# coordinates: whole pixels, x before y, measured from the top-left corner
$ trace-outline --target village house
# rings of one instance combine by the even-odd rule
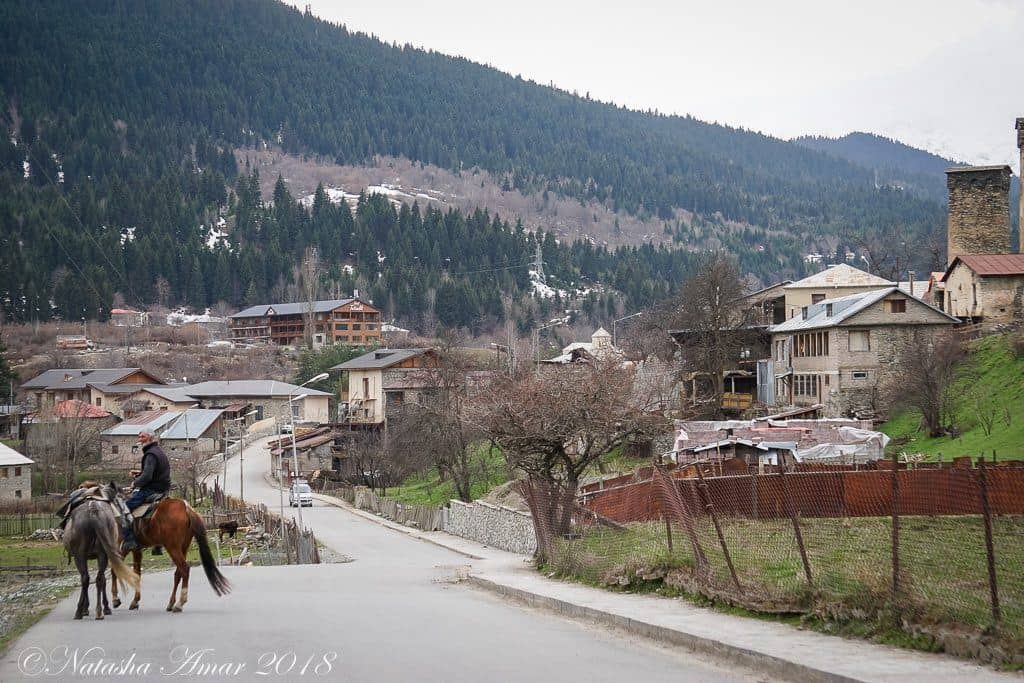
[[[419,395],[431,388],[428,374],[416,371],[431,367],[438,360],[435,350],[424,348],[405,349],[378,349],[331,368],[332,372],[341,372],[349,390],[341,395],[340,422],[353,426],[381,426],[386,422],[388,410],[417,399]]]
[[[74,369],[56,369],[48,370],[21,385],[21,389],[29,400],[37,408],[43,408],[65,400],[78,400],[105,408],[102,396],[93,397],[91,385],[110,387],[114,385],[159,385],[164,383],[161,379],[140,368],[78,368]]]
[[[777,404],[801,406],[823,403],[826,416],[875,415],[885,411],[877,390],[898,366],[900,351],[916,329],[932,334],[958,322],[955,318],[893,286],[885,289],[858,293],[805,306],[797,316],[771,328],[771,334]]]
[[[196,399],[202,408],[220,408],[231,414],[225,417],[256,410],[256,421],[272,417],[289,422],[288,408],[289,400],[295,421],[326,423],[330,422],[330,393],[274,380],[215,380],[180,387],[181,391]]]
[[[32,499],[32,471],[33,461],[7,445],[0,443],[0,501],[15,501]]]
[[[224,411],[219,409],[201,409],[191,408],[176,414],[177,418],[164,430],[161,436],[162,446],[169,457],[186,454],[197,453],[210,456],[223,451],[225,443],[225,434]]]
[[[1008,324],[1024,321],[1024,254],[1005,253],[1001,254],[962,254],[955,257],[941,278],[945,300],[943,309],[952,315],[970,322],[990,324]]]
[[[548,365],[559,365],[596,360],[622,359],[623,355],[621,351],[613,345],[612,335],[602,327],[600,327],[592,334],[590,342],[573,342],[564,347],[559,355],[549,359],[541,359],[540,363]]]
[[[188,394],[189,385],[157,385],[139,387],[120,405],[123,409],[128,408],[134,413],[152,410],[162,410],[181,411],[198,405],[198,399]],[[127,402],[133,405],[126,406]]]
[[[312,302],[312,340],[314,348],[335,343],[370,346],[378,344],[381,337],[381,312],[369,303],[357,298],[318,301]],[[268,342],[280,345],[299,345],[305,339],[306,319],[311,307],[305,302],[296,303],[264,304],[250,307],[229,317],[232,337],[235,342]]]
[[[143,431],[148,431],[159,437],[182,413],[167,411],[148,411],[139,414],[101,432],[101,458],[104,463],[112,466],[125,467],[137,464],[141,459],[141,453],[133,453],[133,448],[137,442],[138,435]]]
[[[26,415],[22,426],[25,443],[33,456],[43,452],[53,452],[67,448],[70,441],[91,451],[87,455],[97,455],[99,448],[99,436],[102,431],[114,425],[120,420],[106,409],[75,399],[61,401]]]
[[[804,307],[829,299],[841,298],[848,295],[895,287],[896,283],[884,279],[846,264],[837,264],[811,276],[783,286],[786,316],[787,320],[799,315]]]
[[[142,327],[149,324],[149,313],[147,312],[121,308],[115,308],[110,311],[110,321],[114,326],[121,327]]]

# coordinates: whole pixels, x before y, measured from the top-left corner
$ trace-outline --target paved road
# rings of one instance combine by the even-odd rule
[[[303,511],[304,518],[327,546],[354,559],[351,563],[298,567],[226,568],[235,590],[227,597],[216,599],[199,571],[194,571],[191,597],[182,615],[163,611],[170,586],[169,574],[145,577],[142,607],[137,613],[118,610],[104,621],[72,621],[73,601],[65,601],[10,648],[0,663],[0,681],[20,680],[18,655],[67,647],[79,653],[78,678],[94,680],[99,651],[87,652],[90,647],[103,648],[102,661],[114,665],[126,661],[137,667],[131,672],[168,680],[168,674],[198,676],[204,665],[222,665],[218,677],[257,681],[261,671],[287,680],[403,681],[633,681],[754,681],[749,673],[726,669],[694,657],[543,613],[510,605],[489,594],[451,581],[457,567],[469,561],[464,556],[392,531],[340,509],[318,504]],[[261,447],[247,448],[245,498],[276,506],[279,494],[262,479],[269,458]],[[66,664],[56,680],[76,680],[74,664],[59,650],[49,661],[51,672]],[[237,461],[228,466],[229,490],[237,490]]]

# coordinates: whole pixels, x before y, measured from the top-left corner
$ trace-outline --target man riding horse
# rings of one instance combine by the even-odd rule
[[[169,459],[162,449],[152,431],[144,430],[138,434],[138,443],[142,448],[143,454],[139,473],[132,483],[134,490],[125,503],[130,512],[146,502],[149,497],[159,493],[165,494],[171,489],[171,471]],[[138,549],[139,545],[132,528],[130,519],[123,527],[123,548],[125,552]],[[162,549],[158,546],[153,549],[153,554],[160,554]]]

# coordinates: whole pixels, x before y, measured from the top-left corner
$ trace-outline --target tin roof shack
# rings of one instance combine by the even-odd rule
[[[944,311],[963,320],[986,325],[1011,324],[1024,322],[1024,254],[962,254],[955,258],[942,276],[945,300]]]
[[[764,383],[769,383],[770,373],[759,373],[759,365],[771,355],[770,334],[767,326],[752,325],[744,327],[719,331],[719,335],[726,340],[725,345],[732,356],[729,366],[723,371],[722,384],[723,389],[721,410],[727,414],[738,415],[751,408],[758,402],[766,403]],[[717,411],[718,406],[712,406],[715,396],[713,375],[705,371],[689,370],[681,375],[680,399],[692,406],[705,406]],[[669,333],[681,348],[690,347],[699,349],[712,343],[708,341],[702,341],[703,333],[689,330],[670,330]]]
[[[134,454],[131,449],[136,445],[138,436],[144,429],[159,437],[182,414],[178,412],[156,410],[141,413],[113,427],[106,429],[100,434],[103,463],[116,467],[129,468],[138,464],[141,459],[141,454]]]
[[[191,408],[180,413],[161,435],[161,440],[166,453],[171,457],[188,454],[212,455],[223,451],[225,430],[224,411],[219,409],[207,409]]]
[[[294,436],[295,452],[298,462],[298,472],[303,476],[318,470],[340,470],[339,459],[333,448],[336,437],[335,431],[329,427],[319,427],[312,429],[297,428]],[[292,435],[284,435],[278,439],[270,441],[268,445],[271,457],[271,468],[274,473],[284,473],[285,477],[290,477],[294,467],[292,452]]]
[[[697,460],[724,461],[736,456],[742,457],[749,464],[786,464],[808,462],[824,462],[836,464],[862,464],[882,458],[889,439],[885,434],[873,431],[871,421],[840,418],[812,419],[778,419],[774,416],[752,420],[700,421],[676,421],[676,437],[672,453],[678,463],[683,464]],[[783,457],[772,461],[773,452]]]
[[[957,319],[894,286],[888,288],[854,294],[836,299],[827,299],[804,307],[799,315],[771,328],[776,404],[798,406],[824,404],[825,415],[869,417],[886,414],[887,405],[877,389],[898,370],[901,354],[916,331],[933,336],[956,323]]]
[[[0,443],[0,501],[6,502],[13,501],[29,500],[32,496],[32,487],[31,482],[33,461],[7,445]]]

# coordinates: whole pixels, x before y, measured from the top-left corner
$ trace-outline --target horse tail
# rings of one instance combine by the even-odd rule
[[[206,529],[202,519],[190,506],[187,511],[191,530],[198,547],[202,566],[209,583],[219,597],[231,591],[231,585],[219,570],[211,552],[206,535]]]
[[[115,581],[119,580],[137,592],[140,586],[140,577],[124,562],[118,547],[119,536],[116,523],[112,518],[110,523],[98,529],[97,536],[103,551],[107,555]]]

